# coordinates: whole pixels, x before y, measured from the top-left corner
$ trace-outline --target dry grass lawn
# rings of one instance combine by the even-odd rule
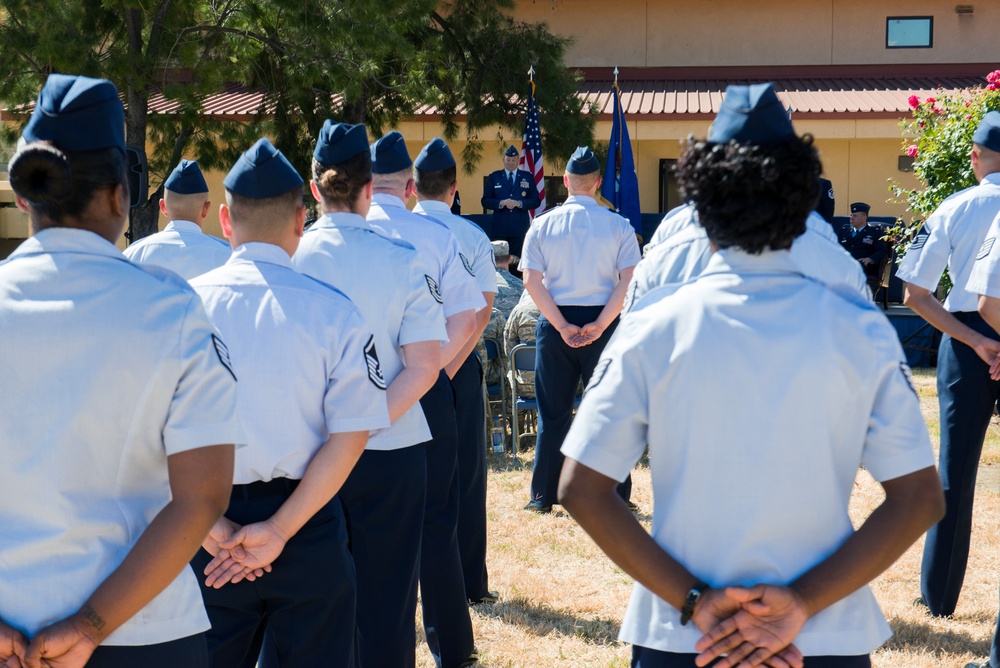
[[[491,461],[488,497],[490,583],[502,595],[498,605],[477,605],[472,612],[482,667],[628,667],[631,648],[617,641],[617,632],[632,587],[631,579],[614,566],[565,512],[559,510],[548,516],[533,515],[520,509],[527,500],[531,469],[531,453],[525,453],[517,460]],[[872,585],[896,636],[873,655],[874,668],[958,668],[987,656],[998,607],[997,593],[1000,554],[1000,428],[995,419],[990,429],[980,469],[970,563],[956,615],[948,619],[932,619],[911,603],[919,594],[920,541]],[[915,378],[924,414],[936,447],[939,429],[936,390],[932,371],[918,370]],[[860,472],[851,510],[856,525],[881,501],[881,489],[866,473]],[[648,529],[652,503],[649,468],[640,467],[634,474],[633,500],[640,506],[640,518]],[[426,668],[435,665],[424,645],[418,648],[418,665]]]

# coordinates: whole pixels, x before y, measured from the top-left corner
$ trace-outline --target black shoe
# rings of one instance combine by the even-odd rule
[[[474,600],[470,599],[470,605],[474,605],[486,603],[487,604],[493,604],[499,601],[499,593],[495,591],[487,591],[485,595],[478,599]]]
[[[639,506],[633,502],[629,501],[626,504],[630,511],[634,512],[638,512],[639,510]]]
[[[913,605],[919,607],[923,607],[929,611],[929,608],[923,596],[920,596],[913,600]]]
[[[965,665],[965,668],[991,668],[988,660],[983,662],[970,662]]]
[[[526,510],[533,511],[540,514],[545,514],[550,513],[552,509],[552,505],[544,505],[542,501],[539,499],[531,501],[523,507]]]
[[[474,648],[472,653],[468,659],[457,666],[457,668],[469,668],[478,665],[478,658],[479,660],[478,649]]]

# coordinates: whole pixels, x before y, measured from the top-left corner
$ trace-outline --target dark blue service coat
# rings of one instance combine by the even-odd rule
[[[520,169],[515,172],[514,189],[510,187],[506,170],[498,170],[489,175],[481,202],[484,208],[493,210],[492,233],[494,237],[523,237],[530,224],[529,210],[536,208],[540,203],[540,199],[533,175]],[[512,199],[522,202],[522,207],[518,209],[500,208],[499,202],[506,199]]]

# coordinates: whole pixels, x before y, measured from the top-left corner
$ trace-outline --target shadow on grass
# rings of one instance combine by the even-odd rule
[[[589,619],[578,617],[570,612],[557,610],[545,605],[540,605],[523,597],[502,598],[497,604],[480,604],[472,607],[478,614],[496,619],[506,624],[519,626],[535,636],[546,636],[554,632],[566,636],[580,638],[590,643],[601,645],[617,645],[620,621],[615,619]]]
[[[508,452],[502,455],[498,454],[489,453],[487,457],[487,465],[489,472],[496,473],[500,473],[516,471],[530,470],[533,465],[533,453],[527,454],[522,453],[519,457],[515,457]]]
[[[929,618],[925,621],[912,621],[896,618],[889,621],[894,634],[884,647],[890,649],[917,653],[930,652],[938,655],[950,653],[957,654],[969,653],[981,656],[988,656],[990,649],[990,638],[976,638],[965,632],[946,628],[946,621]]]

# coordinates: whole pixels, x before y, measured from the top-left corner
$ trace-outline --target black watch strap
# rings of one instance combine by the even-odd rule
[[[687,625],[693,614],[695,606],[700,598],[710,587],[702,581],[698,581],[689,591],[687,595],[683,606],[680,611],[681,615],[680,622],[682,626]]]

